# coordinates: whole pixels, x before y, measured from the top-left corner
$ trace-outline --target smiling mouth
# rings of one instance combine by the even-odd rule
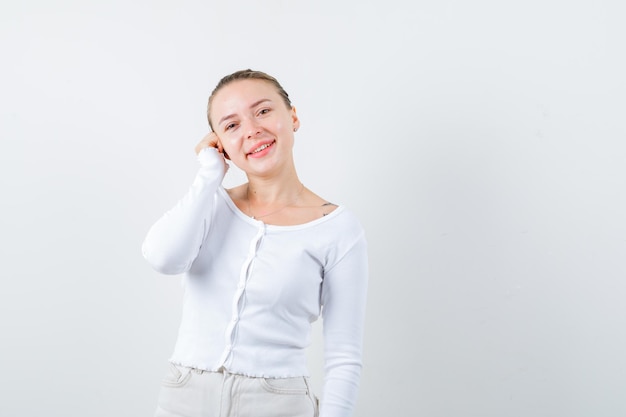
[[[254,154],[260,152],[276,143],[275,141],[270,142],[272,143],[267,143],[257,148],[251,152],[248,153],[248,155]]]

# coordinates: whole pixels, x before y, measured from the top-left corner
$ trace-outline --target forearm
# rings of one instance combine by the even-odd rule
[[[355,360],[354,357],[350,358],[346,357],[338,360],[336,364],[330,364],[328,360],[326,366],[324,388],[323,392],[320,417],[348,417],[352,416],[357,399],[362,366],[360,360]]]
[[[190,188],[183,198],[171,209],[162,216],[149,230],[142,246],[143,256],[154,269],[165,274],[178,274],[188,270],[198,253],[200,247],[209,229],[215,194],[224,176],[226,168],[223,157],[213,148],[205,148],[198,156],[198,160],[201,166]]]
[[[325,355],[325,380],[320,417],[351,417],[356,403],[362,364],[362,352],[368,273],[366,246],[365,240],[362,236],[337,265],[325,275],[323,286],[323,316]]]

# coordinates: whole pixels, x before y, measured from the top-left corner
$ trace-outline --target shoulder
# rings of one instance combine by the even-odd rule
[[[245,183],[231,188],[224,188],[223,190],[230,200],[239,210],[243,212],[245,207],[246,193],[247,187]]]
[[[328,222],[333,228],[337,228],[340,233],[349,230],[358,233],[363,233],[363,228],[361,223],[355,214],[350,209],[339,202],[326,199],[306,188],[304,193],[301,205],[313,209],[316,213],[316,218],[329,216]]]
[[[301,210],[307,213],[306,217],[310,220],[326,216],[330,214],[337,209],[338,205],[321,197],[309,189],[305,188],[298,205]]]
[[[343,233],[353,236],[357,235],[365,237],[365,230],[360,220],[350,209],[345,206],[337,206],[338,211],[337,214],[335,226]]]
[[[327,273],[334,269],[337,265],[355,262],[357,265],[367,261],[368,244],[364,228],[355,214],[344,206],[338,206],[334,213],[328,216],[325,225],[327,231],[326,260],[324,268]]]
[[[247,188],[246,184],[240,184],[240,185],[230,188],[226,188],[224,189],[231,199],[236,200],[240,200],[246,197],[246,192]]]
[[[358,241],[365,240],[365,230],[362,224],[356,215],[348,207],[341,205],[333,205],[333,209],[331,213],[319,219],[320,233],[319,240],[323,239],[322,234],[327,239],[326,243],[338,249],[344,246],[352,246]]]

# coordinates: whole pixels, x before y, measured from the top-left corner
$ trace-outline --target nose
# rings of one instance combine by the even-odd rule
[[[254,138],[260,134],[261,132],[261,128],[257,121],[253,119],[248,119],[245,126],[246,138],[250,139]]]

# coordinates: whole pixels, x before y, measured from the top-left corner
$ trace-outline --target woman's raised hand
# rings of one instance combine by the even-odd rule
[[[219,152],[223,154],[226,159],[230,159],[224,150],[221,142],[215,132],[210,132],[196,145],[195,150],[196,154],[198,154],[205,148],[216,148]]]

